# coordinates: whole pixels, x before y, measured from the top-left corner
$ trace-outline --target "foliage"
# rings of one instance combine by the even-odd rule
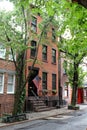
[[[61,29],[62,34],[60,38],[60,43],[58,45],[60,51],[65,54],[65,57],[67,61],[68,66],[67,69],[67,73],[69,80],[70,83],[72,87],[72,99],[71,104],[74,105],[76,104],[76,97],[77,87],[82,84],[82,80],[84,76],[85,75],[81,73],[82,71],[80,67],[80,65],[83,61],[83,58],[87,56],[87,30],[86,32],[87,21],[86,16],[87,18],[87,10],[83,7],[75,3],[76,4],[70,3],[69,4],[68,9],[66,13],[67,14],[65,19],[64,24]],[[68,29],[69,31],[70,29],[71,37],[67,37],[63,35],[64,31]]]

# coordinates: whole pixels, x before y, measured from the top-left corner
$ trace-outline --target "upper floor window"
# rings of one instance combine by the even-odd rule
[[[16,54],[13,52],[14,53],[12,56],[12,53],[10,49],[9,52],[8,59],[12,61],[13,61],[13,57],[14,54],[14,59],[16,60]]]
[[[14,93],[15,81],[15,76],[10,74],[8,76],[8,82],[7,89],[7,93]]]
[[[47,60],[47,47],[48,46],[44,45],[42,47],[42,60],[48,61]]]
[[[37,32],[37,18],[33,16],[32,16],[31,29],[33,32]]]
[[[0,44],[0,58],[5,59],[6,50],[2,44]]]
[[[36,41],[31,41],[31,48],[32,46],[31,51],[31,57],[35,57],[36,53]]]
[[[52,90],[56,90],[56,74],[52,74]]]
[[[64,60],[63,65],[63,74],[67,74],[67,62],[68,61]]]
[[[47,38],[47,30],[45,28],[43,34],[44,38]]]
[[[4,87],[4,74],[0,73],[0,93],[3,93]]]
[[[55,30],[56,29],[52,28],[52,41],[55,41],[56,39]]]
[[[54,49],[52,49],[52,63],[56,63],[56,50]]]
[[[48,73],[44,72],[42,74],[42,87],[43,89],[47,89],[47,74]]]
[[[64,85],[64,96],[67,97],[68,97],[68,85],[67,81]]]

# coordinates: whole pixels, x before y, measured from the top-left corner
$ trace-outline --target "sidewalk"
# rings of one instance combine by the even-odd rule
[[[40,112],[36,112],[28,113],[25,115],[27,115],[27,119],[29,119],[21,122],[9,123],[5,124],[7,123],[0,123],[0,127],[4,127],[5,125],[5,127],[10,125],[19,124],[24,123],[22,122],[27,122],[39,119],[43,119],[49,117],[58,115],[62,114],[66,114],[71,112],[75,110],[68,110],[67,107],[63,107],[65,108],[55,109],[48,111]],[[80,105],[80,110],[87,110],[87,104],[80,104],[79,107]]]
[[[27,116],[28,119],[31,120],[41,119],[44,118],[57,115],[66,113],[66,114],[71,112],[74,110],[68,110],[67,107],[63,107],[65,108],[55,109],[48,111],[40,112],[28,113]],[[87,109],[87,104],[81,104],[77,106],[80,106],[80,110],[82,110]]]

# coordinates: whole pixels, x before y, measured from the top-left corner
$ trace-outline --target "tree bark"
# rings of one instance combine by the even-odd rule
[[[76,102],[77,97],[77,93],[78,81],[78,66],[79,68],[78,64],[75,63],[76,60],[74,60],[74,71],[73,80],[72,93],[71,105],[75,106],[77,101]]]

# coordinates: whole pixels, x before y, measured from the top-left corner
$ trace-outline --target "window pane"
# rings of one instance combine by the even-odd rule
[[[4,45],[0,45],[0,58],[5,58],[5,54],[6,50],[3,46]]]
[[[56,74],[52,74],[52,89],[56,89]]]
[[[9,75],[8,82],[9,83],[13,83],[13,75]]]
[[[32,46],[31,53],[31,57],[35,57],[36,53],[36,41],[31,41],[31,48]]]
[[[2,85],[0,85],[0,92],[2,92]]]
[[[32,31],[35,32],[37,31],[37,18],[33,17],[32,16],[31,28]]]
[[[37,19],[36,18],[32,16],[32,22],[35,26],[37,23]]]
[[[55,30],[56,29],[52,28],[52,41],[55,41],[56,39]]]
[[[52,63],[56,63],[56,50],[54,49],[52,49]]]
[[[42,75],[42,87],[43,89],[47,89],[47,73],[43,72]]]
[[[3,86],[4,88],[3,83],[4,85],[3,81],[4,82],[3,78],[3,74],[0,74],[0,93],[3,93]]]
[[[13,92],[13,89],[12,84],[8,84],[8,87],[7,91],[9,92]]]
[[[8,75],[8,82],[7,89],[7,93],[14,93],[14,75]]]
[[[47,60],[47,46],[43,45],[42,52],[42,58],[43,60]]]

